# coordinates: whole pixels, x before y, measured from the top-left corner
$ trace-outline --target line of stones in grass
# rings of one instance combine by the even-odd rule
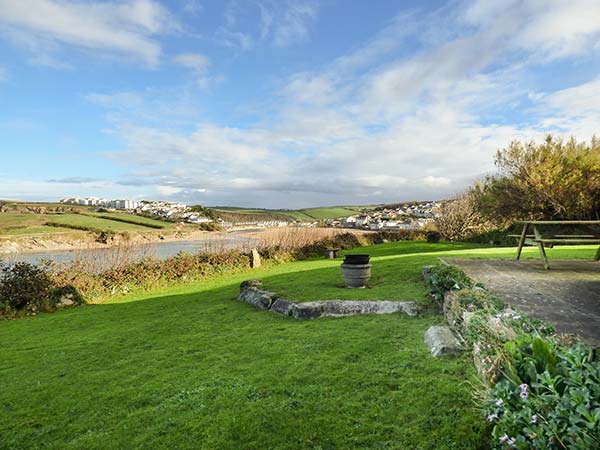
[[[431,326],[426,332],[424,336],[424,340],[429,349],[432,356],[437,357],[453,355],[461,353],[464,349],[461,343],[453,331],[449,326]],[[425,282],[426,284],[430,276],[430,272],[433,266],[423,266],[422,273]]]
[[[364,314],[382,314],[403,313],[413,317],[419,313],[416,303],[412,301],[367,301],[333,300],[317,301],[298,303],[289,301],[279,297],[275,293],[259,289],[262,285],[262,280],[246,280],[240,286],[240,293],[237,300],[250,304],[259,310],[269,310],[275,313],[301,320],[308,320],[323,317],[340,317]]]

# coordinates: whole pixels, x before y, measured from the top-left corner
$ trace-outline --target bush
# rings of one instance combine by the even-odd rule
[[[428,279],[426,283],[431,295],[437,303],[441,305],[444,299],[444,296],[447,291],[456,290],[473,287],[473,283],[465,273],[461,269],[445,264],[440,264],[432,268]]]
[[[516,242],[514,238],[509,237],[509,231],[505,230],[495,229],[475,234],[466,239],[467,242],[481,243],[485,244],[489,244],[497,246],[508,247],[514,247]]]
[[[539,449],[574,449],[585,450],[600,447],[600,363],[594,360],[594,352],[582,344],[563,349],[548,338],[522,335],[514,342],[506,343],[503,370],[504,376],[492,389],[486,403],[485,412],[489,421],[494,425],[492,434],[496,448]]]
[[[55,301],[52,295],[52,282],[45,269],[25,262],[18,262],[13,265],[6,265],[0,261],[0,312],[5,315],[10,315],[13,313],[22,311],[33,312],[52,309],[55,305]]]
[[[199,229],[203,231],[223,231],[223,227],[217,223],[215,222],[207,222],[199,224]]]
[[[495,163],[499,174],[487,177],[484,181],[471,189],[471,194],[477,199],[478,209],[482,214],[500,226],[504,226],[516,220],[539,219],[555,220],[562,219],[597,219],[600,215],[600,140],[593,137],[591,143],[578,142],[573,138],[565,142],[548,135],[543,143],[512,141],[507,148],[497,151]]]
[[[487,225],[479,211],[475,196],[469,192],[465,192],[451,200],[446,202],[441,206],[440,213],[435,220],[435,224],[442,237],[446,240],[451,241],[464,241],[479,233],[485,231]]]
[[[425,235],[427,243],[437,243],[439,242],[441,238],[441,234],[437,231],[427,231]]]

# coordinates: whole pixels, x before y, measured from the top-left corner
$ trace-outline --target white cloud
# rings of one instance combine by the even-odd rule
[[[274,13],[262,4],[260,3],[258,4],[260,11],[260,39],[263,40],[268,36],[271,31],[272,26],[274,18]]]
[[[274,43],[276,46],[283,47],[308,40],[310,33],[309,29],[312,21],[317,17],[317,8],[315,4],[311,2],[294,2],[289,4],[283,16],[275,25],[273,32]]]
[[[562,14],[564,3],[550,2],[535,10],[536,2],[473,1],[423,17],[417,12],[400,16],[371,40],[318,71],[292,74],[278,86],[273,101],[255,109],[255,122],[243,128],[199,121],[192,130],[136,120],[128,111],[146,108],[148,94],[133,98],[99,94],[90,98],[113,112],[113,132],[122,139],[123,149],[112,158],[132,168],[127,183],[143,187],[167,186],[176,198],[197,199],[201,189],[203,203],[298,207],[322,204],[363,203],[446,197],[464,188],[474,179],[493,170],[493,154],[514,139],[541,140],[546,132],[576,133],[579,139],[588,139],[600,121],[600,78],[559,90],[545,89],[531,79],[532,70],[548,58],[575,58],[583,51],[585,57],[598,56],[594,47],[581,46],[581,42],[594,42],[596,30],[576,7],[568,11],[564,27],[556,23],[546,40],[534,39],[530,34],[543,23],[552,24],[552,14]],[[263,24],[266,36],[274,37],[283,16],[277,13],[269,25]],[[205,70],[204,60],[190,58],[187,67]],[[409,40],[418,49],[408,53],[403,40]],[[298,17],[313,21],[314,14],[302,13]],[[307,37],[301,33],[287,35],[301,40]],[[584,24],[576,33],[574,22]],[[574,0],[578,6],[584,6],[583,0]],[[553,86],[565,81],[559,77]]]
[[[217,30],[215,35],[215,39],[224,46],[235,49],[246,50],[250,49],[254,44],[253,38],[249,34],[237,31],[232,31],[222,27]]]
[[[194,72],[196,79],[196,83],[201,87],[206,87],[210,81],[207,76],[208,68],[210,64],[209,58],[203,54],[195,53],[183,53],[175,56],[173,60],[176,64],[190,69]]]
[[[574,0],[570,1],[558,0],[475,0],[465,14],[466,22],[485,30],[487,34],[499,36],[516,46],[529,51],[537,50],[541,58],[558,58],[585,52],[589,47],[598,43],[600,30],[600,3],[595,0]]]
[[[564,133],[571,134],[581,138],[588,138],[595,134],[600,136],[600,77],[588,82],[539,96],[535,107],[532,111],[540,120],[543,127],[560,130]]]
[[[123,2],[93,2],[46,0],[0,0],[0,24],[4,25],[4,33],[17,42],[29,41],[29,48],[34,43],[39,49],[38,53],[43,53],[46,47],[55,47],[60,44],[86,49],[102,50],[106,53],[133,57],[151,66],[157,65],[161,54],[161,46],[152,36],[177,29],[178,25],[166,10],[158,3],[152,0],[131,0]]]
[[[201,3],[197,0],[184,0],[183,5],[183,11],[190,14],[195,15],[199,14],[203,11],[203,7]]]
[[[310,37],[311,27],[317,16],[318,9],[315,1],[285,1],[263,0],[256,3],[230,1],[225,9],[224,18],[224,25],[218,28],[215,34],[215,40],[225,46],[241,50],[248,50],[260,43],[269,43],[276,47],[286,47],[308,41]],[[242,22],[256,23],[258,25],[250,30],[248,27],[242,28]]]

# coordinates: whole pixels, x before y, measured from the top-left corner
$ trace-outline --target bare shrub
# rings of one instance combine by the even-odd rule
[[[444,203],[441,207],[440,215],[435,220],[436,227],[445,240],[454,241],[459,241],[466,240],[478,233],[485,231],[485,225],[479,212],[477,203],[475,199],[468,191],[459,195],[453,199]]]

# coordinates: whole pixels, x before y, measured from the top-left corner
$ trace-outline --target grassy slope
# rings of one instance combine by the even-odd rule
[[[331,219],[353,215],[357,214],[361,208],[352,209],[344,207],[324,207],[322,208],[318,208],[304,209],[300,211],[305,214],[316,219],[324,220],[325,219]]]
[[[63,232],[73,232],[74,230],[52,227],[48,227],[43,225],[46,221],[48,216],[46,215],[27,213],[17,213],[10,212],[6,213],[0,213],[0,236],[8,235],[11,236],[29,234],[41,234]]]
[[[438,317],[369,316],[299,322],[254,309],[234,301],[241,280],[251,277],[262,278],[268,288],[284,289],[291,299],[373,296],[425,299],[425,293],[419,274],[421,265],[437,261],[437,256],[453,254],[475,257],[512,256],[515,249],[466,249],[461,245],[430,245],[406,242],[359,249],[374,255],[374,273],[386,280],[369,290],[347,291],[325,285],[341,281],[334,269],[340,261],[304,261],[135,296],[123,297],[108,303],[0,323],[0,342],[4,343],[0,366],[0,448],[105,449],[117,448],[240,449],[401,449],[473,449],[485,445],[484,425],[471,400],[472,365],[468,356],[440,361],[430,358],[421,338],[429,326],[442,320]],[[593,248],[572,250],[560,248],[551,255],[592,257]]]
[[[363,207],[358,206],[356,207],[330,207],[312,208],[296,210],[280,210],[258,209],[253,209],[230,207],[216,207],[215,209],[219,211],[256,216],[264,216],[264,220],[269,220],[270,215],[277,218],[284,216],[299,220],[309,220],[307,221],[330,219],[349,216],[358,213]]]
[[[55,222],[63,224],[83,226],[96,229],[116,231],[148,231],[150,228],[139,225],[103,219],[102,218],[85,215],[75,214],[63,214],[59,215],[52,215],[48,217],[49,221]]]
[[[91,215],[98,217],[105,216],[109,216],[118,218],[122,218],[141,223],[161,226],[165,229],[174,229],[174,223],[163,220],[155,219],[137,215],[120,212],[110,212],[108,213],[92,213]],[[147,227],[148,229],[152,229],[151,227]]]
[[[68,228],[61,228],[44,226],[44,222],[54,222],[63,223],[69,225],[81,225],[103,230],[124,231],[135,231],[139,232],[156,230],[155,229],[141,225],[118,222],[97,217],[99,214],[86,212],[86,215],[65,213],[66,214],[41,214],[10,212],[0,213],[0,236],[8,235],[13,236],[17,235],[44,234],[61,232],[78,232]],[[102,215],[121,217],[144,223],[155,224],[163,226],[165,230],[173,229],[173,225],[167,222],[143,217],[125,213],[103,213]]]

